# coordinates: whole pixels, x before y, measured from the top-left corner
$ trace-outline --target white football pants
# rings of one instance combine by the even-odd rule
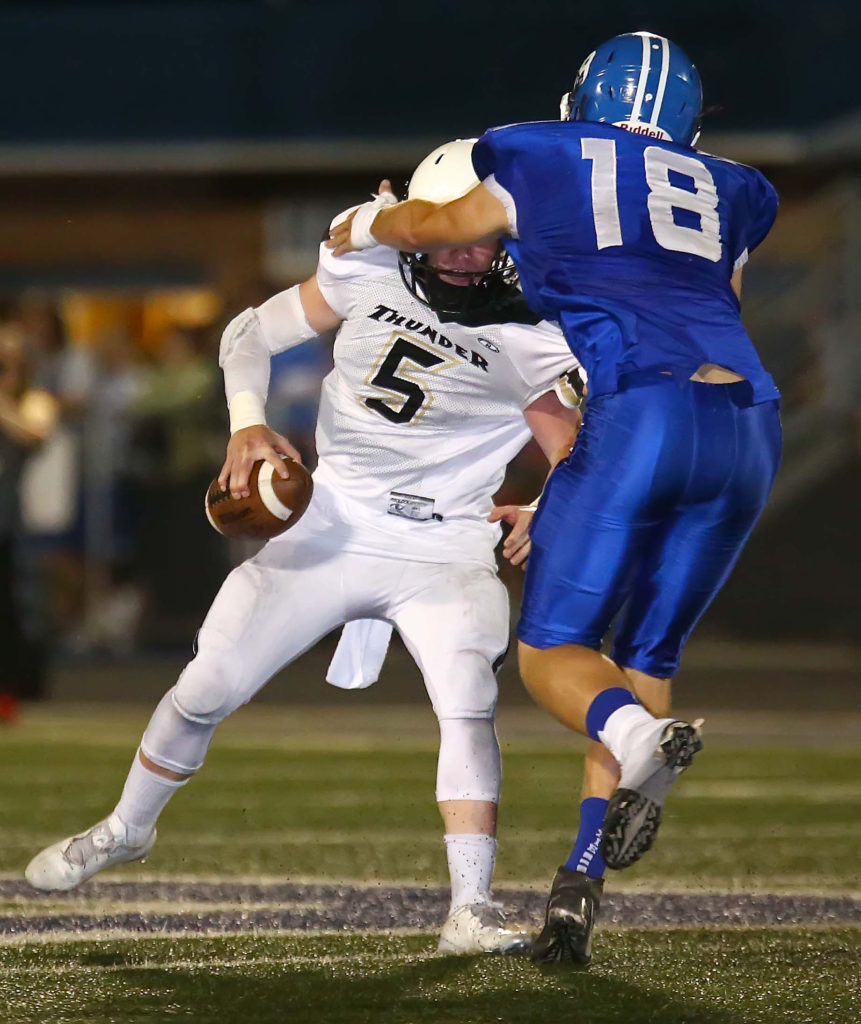
[[[499,787],[499,753],[493,726],[497,689],[494,667],[508,644],[509,616],[507,593],[494,571],[478,563],[431,563],[333,550],[326,537],[297,526],[295,535],[271,543],[228,575],[199,632],[196,655],[154,714],[140,746],[156,764],[183,773],[199,769],[216,725],[257,693],[273,675],[338,626],[351,620],[373,618],[390,621],[397,629],[421,671],[434,710],[440,722],[442,740],[437,790],[437,799],[497,800]]]

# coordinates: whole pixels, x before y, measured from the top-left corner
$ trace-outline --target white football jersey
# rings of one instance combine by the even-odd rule
[[[578,365],[559,329],[546,321],[534,326],[514,323],[469,327],[439,320],[431,309],[417,300],[401,282],[396,251],[382,246],[336,258],[322,245],[316,279],[329,306],[344,318],[334,344],[334,368],[323,382],[316,435],[319,463],[314,478],[358,525],[355,546],[421,560],[446,561],[465,558],[491,563],[501,528],[486,521],[508,463],[531,437],[522,411]]]

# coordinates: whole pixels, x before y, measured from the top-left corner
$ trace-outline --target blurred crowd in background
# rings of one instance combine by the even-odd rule
[[[13,696],[37,697],[45,691],[48,656],[119,655],[186,645],[236,553],[209,528],[203,515],[203,494],[222,462],[228,425],[217,358],[222,322],[167,325],[156,342],[145,347],[132,330],[115,327],[72,340],[58,303],[28,295],[0,306],[0,640],[4,654],[0,662],[0,715],[13,713]],[[330,365],[330,346],[323,338],[274,360],[269,412],[271,425],[289,435],[313,465],[313,432],[320,381]]]

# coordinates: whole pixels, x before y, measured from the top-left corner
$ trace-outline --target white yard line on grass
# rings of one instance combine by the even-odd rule
[[[434,751],[439,743],[436,723],[430,708],[419,705],[368,705],[363,707],[263,705],[249,705],[219,727],[218,747],[236,749],[365,753],[369,751]],[[861,715],[856,710],[799,713],[770,710],[709,711],[708,707],[677,710],[683,718],[689,712],[706,717],[706,734],[710,742],[757,747],[821,743],[832,749],[857,750],[857,736],[861,728]],[[117,748],[134,747],[153,709],[150,705],[120,707],[102,704],[56,704],[26,708],[19,725],[3,737],[7,745],[62,744]],[[500,707],[497,719],[501,741],[505,749],[561,752],[582,749],[582,742],[542,711],[529,705]]]
[[[407,843],[431,846],[436,849],[439,844],[439,835],[426,829],[352,830],[328,833],[322,831],[282,828],[243,832],[226,837],[224,832],[160,834],[157,849],[171,849],[177,847],[206,847],[228,843],[232,847],[277,846],[353,846],[359,844],[384,847]],[[760,825],[755,830],[749,826],[702,825],[685,828],[685,841],[725,839],[760,841],[852,838],[861,837],[861,820],[819,825],[787,826]],[[549,843],[571,840],[573,832],[570,828],[525,829],[502,824],[500,828],[501,842],[508,845],[524,843]],[[4,832],[3,845],[8,849],[35,849],[57,839],[56,834],[17,829]],[[720,785],[708,783],[709,795],[716,799],[728,799]],[[846,800],[845,794],[833,799]],[[738,784],[725,783],[728,789]],[[680,786],[677,795],[684,793]]]
[[[246,932],[231,932],[191,933],[187,931],[169,930],[147,933],[126,929],[107,929],[90,931],[86,933],[61,931],[34,935],[0,935],[0,946],[68,944],[92,944],[108,941],[124,941],[133,940],[137,943],[156,941],[229,941],[251,937],[266,939],[289,938],[307,940],[327,938],[355,939],[364,935],[375,938],[417,936],[435,934],[435,929],[389,928],[363,932],[355,931],[346,932],[342,929],[322,929],[311,932],[300,929],[274,929],[263,932],[250,929]],[[363,955],[353,952],[336,958],[355,961]],[[407,960],[415,954],[392,955],[392,960]],[[102,965],[127,970],[130,965]],[[310,956],[308,962],[319,963],[321,958]],[[194,962],[199,967],[205,967],[208,961]],[[10,973],[14,972],[15,968],[0,968]],[[78,965],[85,969],[90,969],[90,965]],[[426,956],[419,954],[417,958],[422,959]]]
[[[733,880],[730,873],[724,873],[720,879],[704,883],[701,875],[691,871],[688,877],[680,879],[677,875],[665,882],[655,877],[636,879],[614,874],[608,891],[626,894],[737,896],[746,894],[783,896],[861,899],[857,876],[853,876],[851,886],[839,878],[823,887],[821,874],[793,874],[786,876],[771,876],[768,881],[758,882],[745,875]],[[103,886],[134,884],[139,885],[246,885],[263,887],[285,885],[348,888],[371,891],[406,887],[448,892],[448,884],[442,879],[425,880],[412,877],[392,877],[376,879],[309,875],[252,875],[218,876],[209,874],[163,873],[148,871],[136,871],[128,874],[118,873],[105,877],[101,876],[95,884]],[[523,880],[503,878],[494,881],[493,890],[500,895],[512,891],[548,892],[551,879],[549,875],[545,878]],[[0,882],[21,882],[24,876],[19,872],[0,872]],[[78,903],[71,901],[63,905],[71,911]],[[248,908],[248,903],[236,905],[238,909]],[[128,907],[130,902],[121,898],[120,903]]]
[[[216,969],[230,969],[266,966],[323,966],[348,961],[361,964],[368,959],[375,965],[391,963],[418,962],[429,959],[437,954],[365,954],[352,952],[341,955],[329,954],[316,956],[310,955],[292,955],[239,958],[219,958],[195,960],[183,960],[147,961],[140,963],[114,964],[66,964],[45,966],[0,967],[0,977],[12,978],[22,975],[60,975],[98,973],[102,974],[132,971],[188,971],[201,972]],[[174,938],[190,938],[187,934],[182,933]],[[145,937],[162,939],[161,935]],[[111,933],[104,933],[112,938],[117,937]],[[323,933],[314,933],[315,938]],[[134,938],[141,939],[139,934]]]
[[[31,936],[0,935],[0,948],[27,945],[86,945],[104,942],[133,940],[137,943],[169,941],[230,941],[244,938],[313,940],[326,937],[343,939],[401,937],[429,937],[438,934],[438,927],[424,929],[406,928],[376,929],[372,931],[345,931],[336,929],[308,931],[293,929],[253,930],[225,933],[215,932],[193,933],[182,931],[144,933],[126,930],[96,930],[85,933],[61,932]],[[373,962],[410,963],[450,956],[433,951],[423,954],[364,954],[353,951],[340,955],[303,955],[255,959],[182,961],[174,960],[136,964],[108,965],[58,965],[54,968],[0,967],[0,976],[11,978],[20,973],[73,973],[187,969],[205,971],[214,966],[239,968],[259,963],[315,965],[348,961],[356,965],[366,956]],[[785,924],[717,922],[700,923],[632,924],[609,923],[601,924],[601,931],[619,933],[634,931],[654,933],[708,931],[755,932],[790,931],[857,931],[857,926],[849,922],[794,922]]]

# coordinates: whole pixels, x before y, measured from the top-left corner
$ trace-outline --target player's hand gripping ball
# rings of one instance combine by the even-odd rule
[[[313,488],[312,478],[304,467],[290,458],[283,457],[290,475],[286,480],[274,473],[272,464],[262,460],[255,462],[251,471],[248,484],[249,496],[236,498],[227,490],[222,489],[217,478],[213,480],[207,491],[205,502],[206,515],[213,528],[225,537],[267,540],[279,535],[294,525],[301,518],[311,499]]]

